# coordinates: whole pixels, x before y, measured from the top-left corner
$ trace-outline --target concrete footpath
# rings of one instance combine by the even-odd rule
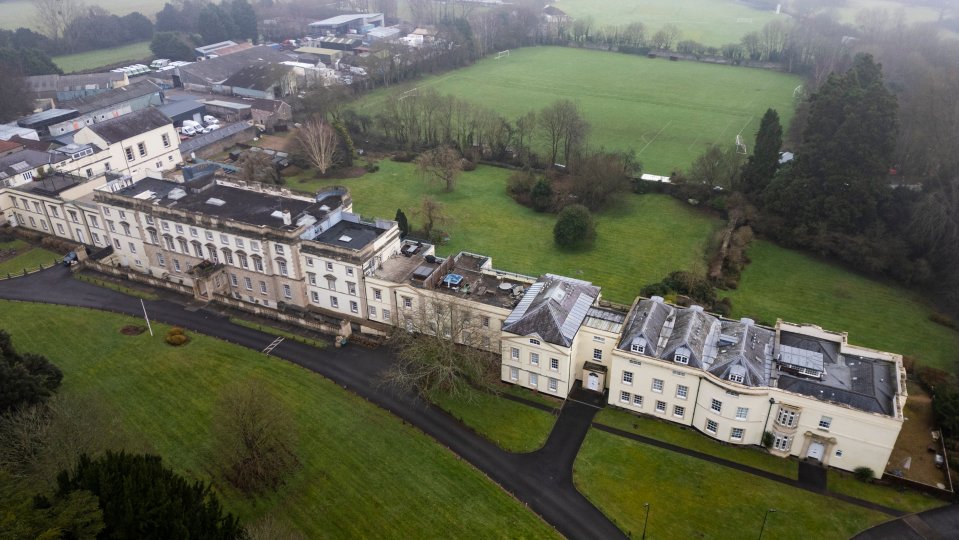
[[[603,514],[575,489],[572,482],[573,462],[596,412],[594,407],[571,401],[566,403],[544,447],[530,454],[512,454],[501,449],[468,429],[446,413],[409,395],[386,391],[379,384],[379,375],[391,362],[390,353],[384,349],[370,350],[358,347],[320,350],[291,340],[284,340],[270,354],[316,372],[387,410],[423,431],[484,473],[567,537],[579,539],[604,539],[625,538],[624,534]],[[73,279],[66,268],[55,267],[26,277],[0,281],[0,298],[93,308],[142,317],[142,311],[139,299]],[[151,319],[178,326],[260,351],[272,342],[276,337],[257,330],[232,324],[227,318],[203,309],[190,311],[180,304],[165,299],[144,302]]]

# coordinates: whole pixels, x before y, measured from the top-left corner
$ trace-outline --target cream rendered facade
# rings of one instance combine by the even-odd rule
[[[108,152],[108,156],[99,156],[96,161],[98,168],[94,170],[94,175],[109,171],[129,176],[135,180],[143,179],[151,172],[160,172],[171,169],[183,161],[179,148],[179,137],[172,123],[161,126],[114,141],[109,141],[95,131],[95,127],[87,126],[74,133],[74,141],[79,144],[92,144]]]
[[[625,410],[648,415],[691,427],[710,437],[730,444],[745,445],[762,445],[764,432],[773,433],[773,447],[769,450],[775,455],[817,459],[820,463],[850,471],[863,465],[880,474],[884,471],[904,420],[902,411],[906,401],[905,372],[899,355],[848,345],[845,334],[830,333],[811,325],[797,325],[780,321],[776,325],[777,335],[783,331],[831,341],[841,345],[841,353],[872,358],[891,363],[895,374],[895,394],[890,415],[860,410],[847,404],[821,399],[774,387],[751,387],[718,377],[709,372],[628,350],[618,349],[613,352],[609,379],[609,403]]]
[[[541,391],[548,394],[566,398],[576,379],[571,349],[547,342],[537,335],[517,336],[504,332],[501,339],[503,352],[501,380]]]

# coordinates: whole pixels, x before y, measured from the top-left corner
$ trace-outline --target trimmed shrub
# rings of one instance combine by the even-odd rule
[[[536,178],[531,172],[523,171],[518,171],[509,176],[507,183],[507,189],[512,194],[528,194],[536,182]]]
[[[533,185],[530,191],[530,198],[533,209],[539,212],[544,212],[550,210],[553,205],[553,192],[551,182],[546,178],[541,178]]]
[[[170,335],[168,334],[165,339],[167,343],[173,346],[180,346],[186,343],[188,340],[187,336],[182,334],[176,334]]]
[[[467,172],[476,170],[477,166],[477,163],[473,161],[467,159],[463,159],[461,170]]]
[[[771,448],[774,442],[774,434],[768,430],[763,433],[761,444],[767,449]]]
[[[578,204],[574,204],[566,207],[561,211],[554,227],[554,240],[557,245],[566,248],[572,248],[584,246],[592,243],[596,235],[596,227],[594,218],[586,207]]]
[[[854,469],[853,474],[858,481],[865,482],[871,482],[875,477],[875,473],[870,467],[862,466]]]
[[[178,327],[172,327],[168,333],[168,335],[183,335],[186,333],[185,332],[182,328]]]

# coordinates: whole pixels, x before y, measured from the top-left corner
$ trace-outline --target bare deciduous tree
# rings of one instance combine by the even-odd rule
[[[397,361],[384,375],[384,383],[399,390],[416,392],[424,396],[440,393],[469,401],[474,397],[476,388],[490,389],[498,378],[499,358],[489,351],[498,349],[489,328],[483,325],[482,317],[469,307],[453,298],[438,295],[419,301],[412,314],[399,321],[389,339],[397,354]]]
[[[316,167],[320,174],[324,174],[339,160],[339,137],[335,129],[318,117],[315,117],[305,123],[298,129],[296,137],[312,165]]]
[[[247,151],[239,161],[239,169],[238,174],[243,181],[250,182],[255,182],[271,184],[278,184],[280,179],[272,158],[264,152],[256,151]]]
[[[33,0],[35,25],[43,33],[55,41],[65,37],[66,28],[83,12],[85,6],[81,0]]]
[[[456,150],[448,146],[444,145],[421,154],[417,160],[418,167],[420,171],[428,181],[442,183],[448,193],[454,190],[456,180],[462,170],[462,158]]]
[[[429,196],[426,196],[422,199],[420,207],[417,213],[423,221],[423,231],[428,239],[432,239],[435,228],[444,224],[448,221],[443,204]]]
[[[546,138],[550,154],[550,165],[556,164],[561,149],[567,170],[571,170],[573,157],[582,147],[589,130],[589,125],[582,116],[576,104],[569,100],[559,100],[541,110],[538,117],[543,134]]]
[[[249,493],[275,488],[282,483],[284,476],[294,469],[299,463],[296,453],[296,432],[291,413],[263,381],[252,379],[229,386],[224,390],[217,401],[214,419],[214,430],[218,456],[227,479],[240,490]]]

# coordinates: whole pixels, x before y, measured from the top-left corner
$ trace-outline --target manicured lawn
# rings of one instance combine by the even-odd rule
[[[112,48],[95,50],[75,54],[53,57],[54,62],[66,73],[90,70],[119,63],[140,61],[152,56],[149,46],[150,41],[144,41]]]
[[[23,248],[28,246],[27,242],[19,239],[15,239],[5,242],[0,242],[0,250],[19,249]]]
[[[646,27],[646,36],[650,37],[666,24],[674,24],[682,31],[679,40],[691,39],[717,48],[725,43],[738,43],[743,35],[751,31],[759,31],[766,22],[778,19],[788,23],[788,17],[775,14],[774,10],[762,11],[751,8],[745,3],[734,0],[685,0],[678,2],[671,0],[563,0],[555,5],[575,18],[591,17],[594,22],[593,28],[598,30],[606,26],[622,26],[635,22],[642,22]]]
[[[526,400],[531,401],[556,409],[562,408],[564,400],[554,397],[549,396],[549,395],[516,385],[504,383],[500,389],[503,393],[522,398]]]
[[[766,509],[776,508],[766,524],[764,537],[778,539],[844,539],[865,528],[889,519],[886,515],[727,468],[591,429],[580,451],[574,466],[574,478],[578,489],[635,539],[642,536],[645,511],[643,505],[648,502],[650,506],[647,534],[649,538],[685,539],[694,538],[723,538],[736,539],[757,537]]]
[[[785,249],[768,242],[757,241],[750,247],[748,255],[752,261],[743,274],[738,289],[724,294],[732,298],[735,317],[746,316],[774,324],[777,317],[796,323],[810,322],[830,330],[848,332],[850,343],[912,356],[924,364],[955,372],[959,370],[959,333],[928,320],[933,310],[919,299],[915,292],[857,275],[839,266],[823,262],[800,252]]]
[[[439,394],[432,396],[430,400],[475,431],[508,451],[522,453],[535,451],[544,445],[557,417],[550,413],[488,393],[476,392],[472,402]]]
[[[727,445],[715,441],[691,428],[684,429],[680,426],[650,418],[641,417],[628,412],[607,407],[595,417],[594,422],[627,431],[731,461],[760,469],[793,479],[797,479],[798,471],[797,461],[775,457],[758,448]]]
[[[675,169],[684,169],[713,142],[732,147],[739,131],[751,147],[760,118],[768,107],[777,109],[785,127],[793,115],[793,89],[802,82],[799,78],[773,71],[653,59],[633,55],[556,47],[531,47],[513,51],[508,58],[483,60],[469,67],[372,93],[358,100],[354,107],[374,116],[388,93],[403,92],[411,87],[430,88],[491,108],[512,121],[531,110],[539,110],[559,98],[576,101],[593,128],[588,138],[591,146],[635,150],[647,173],[668,175]]]
[[[36,270],[41,263],[45,267],[49,267],[54,263],[55,259],[59,259],[61,255],[42,248],[33,248],[22,252],[10,259],[3,261],[0,265],[0,276],[5,277],[9,274],[22,274],[25,268],[29,271]],[[21,249],[24,246],[16,246]]]
[[[828,473],[827,484],[830,491],[855,497],[907,512],[918,512],[942,506],[948,503],[922,493],[915,491],[880,485],[863,483],[856,479],[851,473],[830,469]]]
[[[146,300],[156,300],[160,297],[153,293],[130,287],[125,286],[114,282],[98,278],[87,274],[78,273],[73,275],[74,278],[83,281],[105,288],[113,290],[127,295]]]
[[[211,436],[212,412],[217,392],[235,381],[255,377],[275,391],[291,410],[299,427],[299,469],[277,493],[251,502],[217,479],[216,486],[228,508],[249,523],[268,513],[306,537],[420,538],[425,537],[515,537],[538,538],[555,536],[553,530],[480,473],[411,426],[323,378],[287,362],[196,334],[184,348],[169,347],[161,339],[168,327],[157,324],[155,339],[145,333],[134,337],[120,335],[119,328],[140,320],[88,310],[0,301],[0,327],[10,332],[18,349],[47,355],[65,372],[62,393],[95,395],[116,414],[132,437],[144,441],[170,465],[187,476],[207,480],[217,475]]]
[[[444,204],[452,221],[442,228],[450,233],[450,243],[436,248],[439,255],[455,254],[462,250],[492,256],[495,268],[535,276],[548,272],[591,281],[603,287],[603,298],[630,304],[643,285],[660,280],[672,270],[702,268],[707,240],[720,222],[666,196],[626,194],[616,207],[597,216],[597,241],[592,249],[576,252],[562,251],[555,246],[552,235],[556,215],[537,213],[514,202],[505,192],[508,170],[482,166],[471,172],[463,173],[454,192],[448,193],[424,181],[413,165],[383,160],[379,171],[356,179],[301,182],[291,177],[287,184],[294,189],[312,191],[335,182],[351,189],[355,211],[367,217],[394,218],[397,208],[403,208],[415,228],[421,223],[415,212],[423,195],[431,195]]]

